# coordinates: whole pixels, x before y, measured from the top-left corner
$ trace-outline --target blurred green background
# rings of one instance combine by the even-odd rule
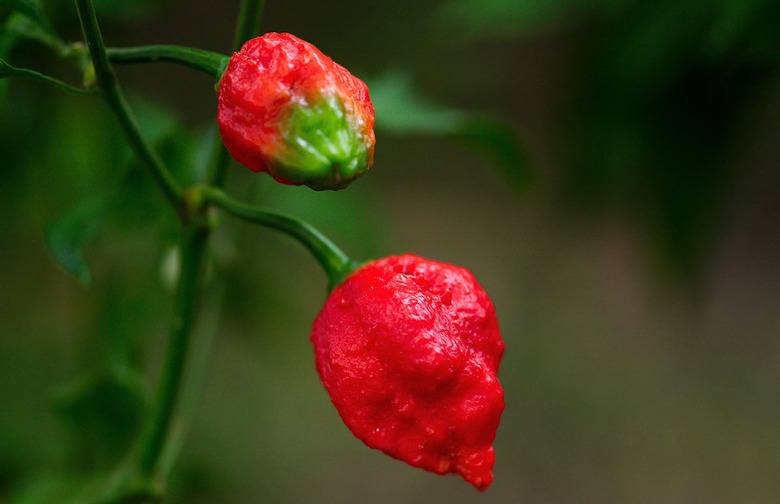
[[[286,1],[267,1],[261,30],[291,32],[309,41],[368,82],[378,111],[375,168],[347,190],[331,194],[281,186],[236,165],[230,169],[228,192],[307,219],[357,259],[409,252],[470,267],[494,299],[507,348],[500,375],[508,403],[496,441],[495,483],[482,495],[454,477],[437,477],[368,449],[344,428],[316,376],[307,332],[325,296],[326,277],[300,245],[281,235],[223,219],[216,237],[195,359],[209,359],[201,397],[186,403],[198,410],[172,479],[169,502],[392,503],[432,502],[619,503],[775,503],[780,501],[780,91],[780,4],[767,0],[628,0]],[[33,80],[3,80],[0,88],[0,503],[47,502],[86,475],[112,467],[135,432],[157,373],[172,300],[166,277],[176,236],[176,219],[131,156],[104,106],[97,99],[67,94]],[[116,68],[146,130],[179,176],[192,179],[203,166],[216,108],[212,79],[181,67],[159,64]],[[95,1],[108,45],[182,44],[225,53],[229,50],[238,1]],[[0,37],[0,56],[16,66],[32,68],[76,84],[81,77],[40,44],[18,40],[7,29]],[[46,253],[46,229],[83,240],[93,283],[88,289],[57,266]],[[43,2],[58,32],[69,41],[81,38],[72,2]],[[0,23],[9,19],[0,2]]]

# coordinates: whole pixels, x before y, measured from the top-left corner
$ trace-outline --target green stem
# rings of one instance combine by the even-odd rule
[[[298,240],[309,250],[328,275],[331,289],[336,286],[359,264],[352,260],[330,240],[309,224],[293,217],[270,211],[234,200],[220,190],[212,187],[202,187],[200,195],[204,200],[213,204],[233,216],[254,223],[281,231]]]
[[[230,58],[217,53],[189,47],[173,45],[149,45],[143,46],[120,48],[107,48],[106,52],[109,60],[114,63],[126,64],[155,62],[159,61],[176,63],[208,74],[219,80],[227,65]]]
[[[239,50],[246,40],[248,40],[258,33],[264,5],[264,0],[243,0],[239,12],[237,24],[234,36],[232,51],[235,52]],[[219,187],[223,187],[226,179],[227,171],[231,158],[218,136],[216,136],[214,144],[214,153],[207,178],[208,183],[213,186]]]
[[[211,228],[201,222],[184,227],[180,245],[181,259],[174,309],[166,351],[158,383],[157,392],[148,417],[125,464],[120,465],[114,473],[93,486],[88,486],[84,494],[73,499],[69,504],[126,504],[160,500],[163,494],[165,479],[173,461],[165,455],[174,455],[168,447],[174,427],[172,420],[178,405],[183,374],[195,316],[198,310],[201,290],[202,265]]]
[[[170,473],[185,443],[189,430],[198,411],[199,401],[202,396],[206,381],[206,377],[214,347],[217,339],[219,322],[224,302],[224,282],[216,280],[209,283],[209,293],[199,302],[202,306],[198,319],[198,325],[197,330],[193,331],[191,346],[187,362],[187,368],[182,378],[180,399],[175,418],[171,425],[159,458],[158,473],[165,475]]]
[[[172,435],[174,410],[180,391],[184,365],[189,343],[192,322],[196,309],[200,273],[209,233],[202,220],[196,220],[188,230],[181,244],[181,267],[168,346],[152,414],[138,441],[133,459],[142,475],[151,479],[166,472],[176,454],[180,439]],[[123,50],[113,50],[113,56],[126,62],[141,61],[145,58],[177,62],[201,70],[206,70],[219,79],[229,59],[224,56],[197,50],[183,50],[170,46],[148,46],[137,51]],[[244,0],[236,35],[243,37],[247,30],[256,29],[263,3],[255,0]],[[230,157],[217,136],[218,147],[212,160],[209,181],[222,186]],[[205,200],[200,200],[194,191],[184,195],[184,203],[193,203],[189,210],[197,213],[204,209]],[[192,371],[197,374],[205,368],[206,359],[202,354]],[[254,24],[246,20],[255,19]]]
[[[91,55],[97,83],[126,136],[131,147],[149,169],[152,176],[158,184],[167,200],[177,209],[182,199],[183,191],[141,132],[129,106],[117,83],[115,76],[109,62],[105,47],[98,24],[94,7],[91,0],[75,0],[81,24]]]
[[[234,34],[233,51],[238,51],[244,43],[258,33],[264,5],[264,0],[243,0],[240,9],[236,29]]]
[[[192,226],[185,229],[180,248],[181,264],[172,320],[166,353],[151,414],[138,440],[133,458],[143,477],[153,478],[157,474],[158,464],[163,447],[171,426],[171,421],[179,393],[181,379],[200,292],[201,267],[209,234],[209,229],[201,226]]]
[[[217,187],[223,187],[226,180],[228,168],[232,159],[230,155],[222,142],[219,132],[215,131],[212,143],[211,160],[209,165],[209,169],[207,173],[207,183],[212,186]]]

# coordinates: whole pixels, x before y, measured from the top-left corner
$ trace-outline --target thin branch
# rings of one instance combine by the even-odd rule
[[[212,52],[184,46],[170,45],[150,45],[144,46],[121,48],[107,48],[107,56],[112,63],[126,64],[156,62],[169,62],[179,64],[208,74],[219,80],[227,65],[229,60],[227,56]]]
[[[200,195],[204,200],[213,204],[227,213],[243,220],[281,231],[296,239],[308,249],[326,272],[330,280],[331,288],[339,284],[358,264],[352,260],[336,245],[311,225],[296,218],[250,205],[234,200],[220,190],[212,187],[202,187]]]
[[[142,160],[172,206],[178,210],[183,194],[182,189],[149,143],[142,134],[135,118],[127,102],[118,85],[107,55],[106,50],[98,24],[94,7],[91,0],[75,0],[82,27],[90,52],[98,86],[101,90],[109,106],[116,117],[129,142],[132,149]]]

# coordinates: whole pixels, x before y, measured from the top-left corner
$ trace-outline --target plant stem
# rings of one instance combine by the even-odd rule
[[[142,134],[128,104],[118,85],[114,74],[109,62],[102,36],[98,24],[94,7],[91,0],[75,0],[83,32],[89,48],[97,82],[109,106],[116,117],[129,142],[131,147],[147,167],[168,201],[177,211],[184,192],[151,146]]]
[[[196,219],[185,231],[181,244],[181,265],[167,350],[151,415],[138,440],[132,460],[143,477],[152,480],[163,475],[170,467],[177,451],[176,438],[171,436],[173,414],[179,397],[185,361],[194,317],[196,313],[202,264],[211,229],[200,219]],[[224,56],[204,51],[186,50],[169,46],[149,46],[133,52],[112,50],[115,57],[138,61],[145,58],[179,62],[197,69],[209,71],[216,77],[220,77],[229,60]],[[244,37],[247,31],[256,30],[263,3],[254,0],[244,0],[236,36]],[[214,184],[223,184],[226,170],[230,157],[217,136],[218,147],[211,162],[209,180]],[[188,202],[195,205],[188,210],[196,212],[206,209],[202,205],[206,200],[199,200],[196,193],[188,193],[181,196],[181,208],[185,208]],[[208,360],[202,355],[193,374],[201,374]],[[190,200],[188,196],[193,196],[195,201]]]
[[[219,132],[215,131],[212,143],[212,149],[211,160],[209,165],[209,169],[207,173],[207,183],[212,186],[217,187],[223,187],[226,180],[228,167],[232,158],[222,142]]]
[[[229,57],[217,53],[184,46],[172,45],[149,45],[143,46],[120,48],[107,48],[106,52],[109,60],[114,63],[126,64],[154,62],[160,61],[176,63],[208,74],[219,79],[227,66]]]
[[[264,5],[264,0],[243,0],[239,12],[237,24],[234,36],[232,51],[235,52],[239,50],[246,40],[250,39],[258,33]],[[214,153],[207,177],[208,184],[217,187],[223,187],[225,182],[228,167],[231,159],[229,154],[222,143],[218,135],[216,135],[214,143]]]
[[[200,281],[203,259],[210,230],[200,225],[195,225],[185,228],[180,247],[180,270],[174,306],[174,314],[171,324],[168,343],[156,394],[151,414],[138,440],[133,458],[143,476],[151,478],[157,474],[157,467],[165,440],[169,430],[179,391],[181,379],[200,292]]]
[[[212,187],[202,187],[200,196],[205,200],[212,203],[234,217],[282,231],[301,242],[312,254],[326,272],[330,280],[331,289],[338,284],[359,264],[352,260],[336,245],[311,225],[293,217],[270,211],[234,200],[220,190]]]
[[[151,478],[159,471],[166,472],[166,468],[158,465],[170,467],[178,449],[181,435],[170,437],[174,407],[179,391],[195,308],[201,265],[210,230],[196,223],[183,240],[181,246],[181,268],[168,347],[152,415],[138,442],[136,455],[141,473]],[[109,54],[127,61],[157,60],[178,62],[196,69],[207,71],[219,79],[230,59],[215,53],[171,46],[148,46],[134,50],[110,50]],[[245,40],[251,37],[257,31],[264,2],[256,0],[244,0],[241,7],[233,50],[238,50]],[[215,139],[215,150],[211,160],[208,178],[209,183],[219,187],[223,186],[230,157],[216,134]],[[197,362],[192,363],[199,369],[192,370],[193,380],[196,384],[208,361],[205,355],[201,355]],[[206,200],[199,200],[198,195],[191,193],[195,200],[193,211],[202,210],[201,204]],[[195,411],[192,402],[188,411]]]
[[[209,285],[209,292],[203,294],[197,329],[193,330],[186,370],[182,377],[180,398],[175,417],[172,422],[159,458],[157,469],[158,473],[165,475],[170,473],[185,443],[189,429],[198,411],[199,401],[202,395],[206,381],[207,371],[211,362],[211,355],[219,333],[218,326],[224,302],[225,292],[225,283],[220,281],[211,281]]]
[[[234,52],[239,50],[244,43],[258,33],[264,5],[264,0],[243,0],[240,9],[236,29],[234,34],[233,47]]]

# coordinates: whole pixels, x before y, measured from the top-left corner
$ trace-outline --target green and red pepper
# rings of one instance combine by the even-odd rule
[[[490,486],[495,458],[492,445],[504,406],[503,391],[496,376],[504,349],[492,301],[470,272],[463,268],[407,254],[380,259],[357,268],[332,292],[313,324],[311,339],[314,346],[317,371],[336,408],[348,428],[367,445],[413,465],[439,474],[456,473],[481,491]],[[253,171],[265,171],[280,182],[319,189],[341,189],[363,174],[374,163],[374,112],[366,85],[312,45],[289,34],[270,33],[247,42],[232,58],[219,83],[218,123],[223,142],[233,157]]]
[[[246,42],[231,59],[219,83],[218,102],[218,123],[223,142],[233,158],[253,171],[265,171],[282,183],[308,186],[316,190],[341,189],[363,174],[372,165],[375,141],[374,130],[374,111],[366,84],[307,42],[287,33],[269,33]]]

